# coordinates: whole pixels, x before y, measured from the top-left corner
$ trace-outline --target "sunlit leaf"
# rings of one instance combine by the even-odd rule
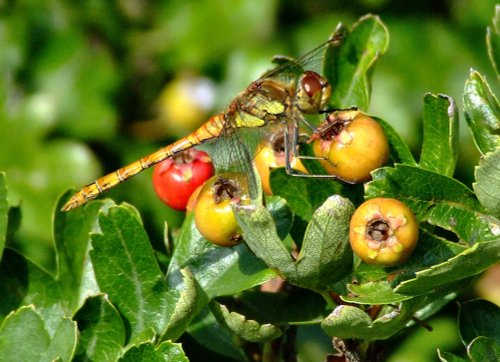
[[[367,111],[370,101],[371,84],[370,84],[373,68],[380,55],[384,53],[388,46],[388,32],[385,26],[377,16],[368,15],[361,18],[358,22],[353,25],[350,33],[346,33],[346,38],[338,48],[329,48],[325,57],[324,73],[333,86],[333,93],[330,102],[331,109],[343,109],[355,106],[364,111]]]
[[[479,200],[485,207],[489,211],[496,217],[500,217],[500,147],[495,151],[484,155],[479,162],[479,164],[475,170],[475,175],[476,181],[473,185],[474,190]]]
[[[4,321],[0,328],[0,360],[7,361],[11,360],[14,356],[16,360],[35,361],[52,361],[58,359],[62,361],[70,361],[75,351],[77,343],[77,334],[76,323],[67,318],[61,319],[52,333],[47,332],[43,318],[36,311],[33,306],[25,306],[11,313]]]
[[[475,70],[472,70],[465,84],[463,99],[463,103],[465,118],[473,135],[474,141],[479,151],[483,154],[493,151],[500,146],[500,106],[496,97],[483,76]]]
[[[153,328],[156,333],[161,333],[165,327],[167,306],[165,297],[166,293],[166,286],[164,277],[157,263],[147,236],[144,229],[134,213],[122,206],[110,208],[106,213],[101,213],[99,217],[100,233],[91,234],[92,244],[91,257],[97,281],[101,290],[109,295],[111,301],[130,324],[132,338],[149,328]]]

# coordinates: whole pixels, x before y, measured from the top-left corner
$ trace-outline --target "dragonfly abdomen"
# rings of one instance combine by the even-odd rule
[[[187,136],[170,145],[160,149],[155,152],[98,179],[94,182],[84,187],[78,192],[63,206],[62,211],[67,211],[80,206],[95,198],[102,193],[122,182],[136,175],[146,169],[176,154],[195,146],[218,137],[221,133],[225,124],[225,118],[224,113],[212,117],[196,130]]]

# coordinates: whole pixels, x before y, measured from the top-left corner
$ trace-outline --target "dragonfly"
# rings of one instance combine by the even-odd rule
[[[225,111],[210,118],[197,129],[183,138],[157,151],[100,178],[84,187],[70,198],[61,210],[68,211],[85,204],[111,188],[164,160],[193,147],[206,143],[215,143],[213,147],[221,157],[212,157],[216,169],[225,168],[225,163],[240,165],[241,169],[246,168],[247,175],[254,172],[248,169],[251,159],[247,144],[241,141],[245,130],[251,130],[281,127],[284,133],[285,165],[287,174],[298,175],[291,167],[293,157],[300,157],[297,153],[299,126],[304,125],[314,132],[316,127],[306,120],[305,115],[325,113],[332,90],[328,80],[312,69],[320,65],[326,50],[331,47],[338,47],[343,37],[341,32],[337,30],[327,41],[298,59],[286,58],[277,58],[279,65],[251,83],[247,88],[233,99]],[[314,175],[299,174],[310,177]]]

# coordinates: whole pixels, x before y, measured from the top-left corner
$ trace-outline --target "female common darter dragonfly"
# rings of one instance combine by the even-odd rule
[[[294,174],[290,165],[297,151],[298,130],[300,123],[314,129],[305,119],[304,115],[321,113],[325,111],[331,94],[331,87],[326,79],[311,69],[321,63],[325,51],[330,47],[336,47],[341,43],[342,35],[338,30],[329,40],[305,55],[295,60],[288,58],[280,65],[253,82],[230,103],[225,112],[213,116],[197,129],[185,137],[131,164],[98,179],[80,190],[62,207],[62,211],[68,211],[84,204],[111,188],[159,162],[188,149],[206,142],[218,141],[215,148],[224,148],[226,143],[233,145],[222,151],[233,153],[232,157],[242,163],[249,162],[249,151],[245,149],[244,142],[234,142],[241,138],[243,129],[270,128],[265,126],[277,125],[283,129],[285,137],[284,143],[287,173]],[[214,158],[214,164],[218,169],[218,161]],[[310,177],[315,175],[305,175]]]

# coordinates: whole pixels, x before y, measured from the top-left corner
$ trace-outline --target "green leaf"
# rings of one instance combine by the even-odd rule
[[[97,281],[101,290],[109,295],[111,301],[126,319],[126,323],[130,325],[131,339],[140,334],[147,329],[151,328],[158,334],[164,330],[166,323],[166,313],[168,309],[166,299],[166,286],[164,277],[158,265],[147,236],[135,213],[126,207],[120,206],[110,207],[107,213],[99,214],[99,224],[102,232],[91,235],[93,249],[90,253]]]
[[[110,302],[106,295],[98,295],[87,299],[84,304],[74,317],[75,322],[77,322],[80,335],[75,361],[88,361],[93,360],[97,361],[112,360],[116,360],[121,353],[125,342],[125,326],[117,310]]]
[[[131,346],[126,352],[119,360],[125,362],[167,362],[168,360],[164,359],[163,355],[157,351],[151,342],[146,342]]]
[[[278,196],[267,196],[265,205],[271,214],[275,223],[278,235],[279,235],[280,239],[284,239],[288,234],[293,222],[294,216],[290,208],[285,199]]]
[[[468,356],[469,356],[472,362],[495,361],[500,361],[500,345],[492,339],[482,336],[481,336],[474,339],[469,345],[467,349]]]
[[[419,165],[428,170],[447,176],[452,177],[454,173],[458,152],[458,138],[459,134],[458,129],[459,125],[458,118],[458,112],[455,103],[452,98],[445,95],[436,95],[428,93],[424,98],[423,133],[423,143]]]
[[[342,300],[351,303],[375,305],[398,303],[412,298],[412,296],[401,294],[394,292],[389,282],[385,280],[379,280],[381,281],[366,282],[358,285],[354,284],[349,284],[348,286],[349,294],[346,296],[342,296]]]
[[[0,172],[0,260],[2,260],[2,256],[6,241],[8,221],[9,211],[9,207],[7,199],[7,189],[6,185],[5,174]]]
[[[496,4],[495,9],[495,15],[492,20],[492,25],[487,27],[487,33],[486,38],[488,54],[491,62],[496,73],[500,79],[500,28],[499,24],[500,18],[500,6]]]
[[[159,345],[156,349],[158,353],[159,353],[164,357],[165,361],[172,362],[189,362],[189,361],[184,352],[181,344],[177,343],[174,343],[170,341],[165,341]]]
[[[241,206],[235,209],[235,213],[238,223],[242,229],[245,242],[255,255],[266,263],[270,268],[278,271],[287,278],[295,274],[295,267],[294,262],[289,252],[277,234],[274,222],[269,212],[265,207],[258,205],[250,205],[248,206]]]
[[[478,165],[475,169],[475,177],[476,181],[473,185],[473,188],[478,198],[482,205],[497,218],[500,217],[500,148],[493,152],[485,154],[480,160]]]
[[[418,166],[408,146],[394,129],[391,125],[382,119],[377,117],[372,117],[383,127],[384,131],[389,143],[390,150],[390,154],[392,158],[394,163],[400,163],[413,166]]]
[[[491,241],[497,237],[499,228],[498,220],[483,212],[483,208],[471,190],[457,180],[440,175],[420,168],[403,165],[396,165],[395,168],[384,168],[376,170],[372,175],[373,181],[365,186],[366,198],[382,197],[396,198],[409,206],[416,215],[419,221],[426,221],[432,224],[453,232],[462,240],[468,244]]]
[[[330,102],[330,107],[334,109],[343,109],[355,106],[367,112],[370,101],[371,84],[370,84],[373,68],[380,55],[384,53],[388,46],[388,32],[385,26],[377,16],[368,15],[363,17],[356,23],[352,26],[352,30],[349,34],[345,30],[345,40],[341,43],[339,47],[329,47],[325,56],[324,73],[331,83],[333,88],[333,93]]]
[[[477,243],[456,256],[442,263],[432,266],[431,268],[420,271],[415,274],[415,278],[405,281],[395,288],[396,292],[405,294],[414,295],[428,292],[432,289],[452,283],[480,273],[492,265],[496,264],[500,257],[500,239],[483,243]]]
[[[46,330],[44,321],[40,315],[36,312],[33,306],[25,306],[10,314],[4,321],[0,329],[0,360],[9,361],[15,356],[15,359],[21,361],[52,361],[59,359],[62,361],[70,361],[76,349],[77,339],[76,323],[67,318],[61,319],[54,331],[50,333]]]
[[[162,337],[163,340],[175,340],[180,337],[185,330],[195,313],[195,308],[198,297],[198,291],[196,281],[189,269],[185,268],[180,270],[182,276],[182,280],[177,286],[173,285],[169,285],[168,294],[167,296],[169,312],[167,314],[168,322],[164,333]],[[170,284],[173,280],[173,278],[169,278]]]
[[[91,203],[80,208],[75,209],[70,212],[64,212],[60,211],[62,206],[69,198],[73,194],[69,190],[58,200],[54,217],[54,234],[57,270],[57,278],[64,296],[64,299],[68,304],[69,311],[73,312],[82,305],[83,301],[89,296],[94,295],[99,292],[93,269],[88,256],[88,252],[90,244],[90,232],[98,232],[98,214],[101,209],[112,205],[111,201],[99,201]]]
[[[234,294],[261,284],[277,275],[249,251],[247,246],[243,244],[233,247],[223,247],[217,246],[205,240],[199,233],[194,223],[194,216],[191,212],[187,216],[177,239],[167,275],[169,285],[180,285],[180,269],[188,268],[205,294],[208,300],[218,296]]]
[[[234,307],[240,313],[250,318],[257,320],[262,323],[281,324],[301,324],[311,322],[317,322],[324,317],[326,304],[324,299],[320,294],[306,289],[298,288],[292,288],[285,293],[274,293],[259,291],[247,291],[238,296],[238,302]]]
[[[247,319],[242,315],[235,312],[230,312],[225,306],[213,301],[210,304],[210,308],[218,322],[230,330],[234,334],[249,342],[261,343],[268,342],[281,336],[282,334],[280,329],[271,324],[260,324],[256,321]]]
[[[189,334],[200,344],[210,350],[239,361],[246,361],[248,360],[242,348],[235,342],[231,333],[216,320],[212,312],[206,307],[196,317],[190,325],[188,329]]]
[[[415,310],[421,301],[418,297],[404,302],[397,308],[389,307],[383,312],[381,312],[379,317],[374,320],[364,311],[357,307],[346,305],[341,305],[336,307],[329,316],[322,321],[321,326],[325,332],[330,336],[346,339],[358,338],[364,340],[369,340],[386,339],[393,335],[398,331],[404,328],[411,319]]]
[[[483,300],[474,300],[468,302],[460,303],[459,316],[458,316],[460,336],[463,343],[467,345],[473,341],[477,337],[482,336],[490,338],[497,344],[500,344],[500,308],[496,305],[490,302]]]
[[[297,276],[293,279],[293,283],[303,285],[313,289],[328,289],[334,283],[347,276],[352,271],[353,255],[349,243],[349,222],[355,208],[349,200],[338,196],[330,196],[323,205],[316,210],[307,228],[300,252],[295,263]]]
[[[451,353],[450,352],[442,351],[439,348],[437,351],[439,360],[442,362],[467,362],[467,360]]]
[[[465,84],[463,99],[465,118],[473,135],[474,141],[479,151],[483,154],[493,151],[500,146],[500,106],[496,97],[490,88],[483,76],[475,70],[472,70]]]
[[[0,300],[0,317],[5,317],[10,311],[15,310],[18,306],[31,304],[35,306],[37,313],[43,317],[47,331],[52,335],[55,331],[57,326],[62,318],[71,314],[66,307],[66,300],[63,296],[60,287],[55,278],[37,265],[11,249],[6,249],[0,268],[0,294],[2,297]]]

